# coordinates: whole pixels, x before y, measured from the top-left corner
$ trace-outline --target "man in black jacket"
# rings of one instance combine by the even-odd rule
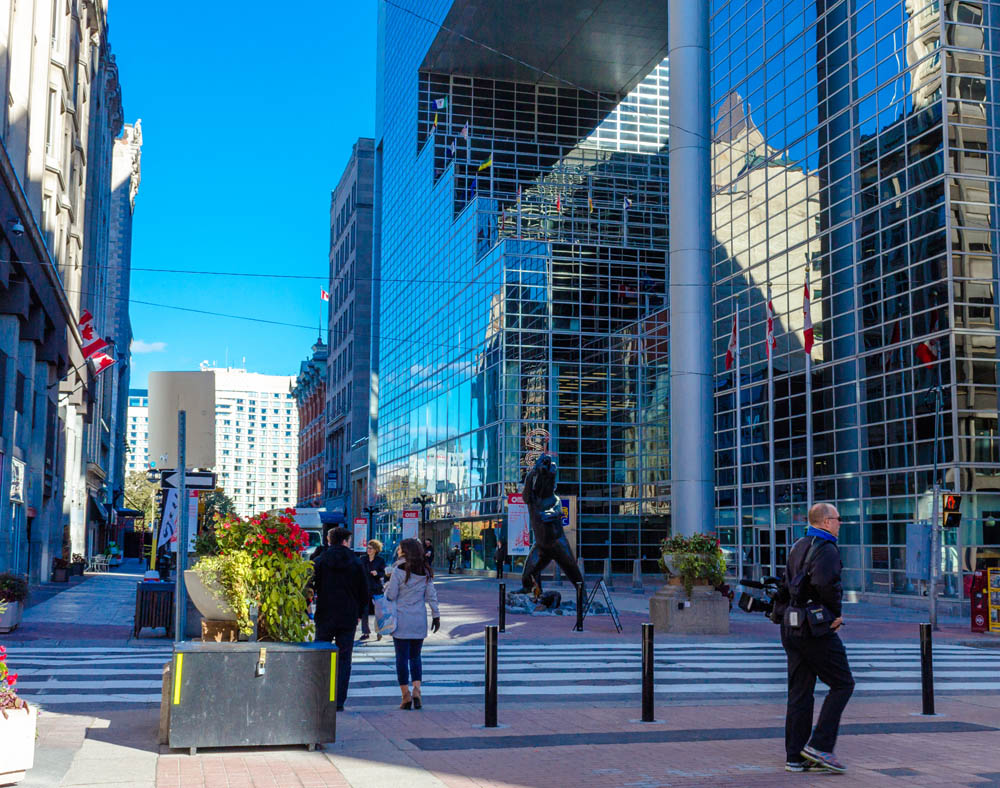
[[[837,545],[841,519],[835,506],[818,502],[808,513],[809,527],[805,535],[791,548],[783,581],[776,598],[776,613],[782,616],[781,636],[788,663],[788,693],[786,719],[786,771],[800,772],[815,768],[837,773],[847,771],[833,754],[842,713],[853,692],[854,684],[845,649],[837,632],[843,624],[842,605],[841,559]],[[812,728],[815,684],[817,677],[830,687],[814,730]]]
[[[337,659],[337,710],[343,710],[350,678],[352,653],[356,629],[368,600],[368,584],[359,559],[349,548],[352,533],[344,527],[336,527],[328,533],[329,547],[314,560],[314,583],[316,598],[316,642],[335,642],[338,650]]]

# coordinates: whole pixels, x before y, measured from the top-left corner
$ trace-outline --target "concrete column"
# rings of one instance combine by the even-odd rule
[[[687,535],[714,530],[714,463],[711,257],[710,140],[709,3],[686,0],[668,0],[668,51],[670,75],[669,205],[670,411],[671,516],[673,533]]]

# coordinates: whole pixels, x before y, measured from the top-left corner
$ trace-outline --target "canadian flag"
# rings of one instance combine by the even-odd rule
[[[811,307],[810,294],[808,282],[806,282],[804,286],[803,319],[803,337],[805,354],[810,355],[814,342],[814,333],[811,315]]]
[[[110,345],[107,341],[100,337],[98,337],[89,342],[85,341],[82,347],[82,352],[85,360],[91,359],[97,354],[105,350]]]
[[[938,338],[920,342],[916,347],[915,352],[918,359],[926,366],[930,366],[940,358],[940,342]],[[930,328],[930,332],[935,332],[938,328],[938,319],[936,311],[932,317]]]
[[[555,209],[556,207],[556,213],[561,212],[561,196],[557,194]]]
[[[769,299],[767,306],[767,316],[766,351],[769,358],[771,357],[771,352],[776,346],[776,341],[774,333],[774,309],[772,301]]]
[[[732,330],[730,340],[727,349],[725,360],[725,369],[729,370],[734,363],[738,350],[738,339],[737,320],[734,315]]]
[[[330,293],[326,291],[327,290],[321,288],[321,300],[328,302],[330,301]]]
[[[90,360],[94,361],[96,373],[100,373],[115,363],[115,359],[107,353],[101,352],[92,356]]]
[[[87,342],[92,341],[95,337],[95,331],[93,325],[93,316],[88,309],[83,311],[78,321],[78,328],[84,341]]]

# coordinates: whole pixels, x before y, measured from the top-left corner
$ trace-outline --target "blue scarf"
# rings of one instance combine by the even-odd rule
[[[837,537],[827,531],[810,526],[805,535],[807,537],[817,537],[824,540],[832,542],[835,544],[837,543]]]

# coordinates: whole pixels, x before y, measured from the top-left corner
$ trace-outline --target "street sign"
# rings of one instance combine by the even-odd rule
[[[960,508],[962,496],[949,493],[943,496],[943,527],[957,528],[960,524],[961,519]]]
[[[211,472],[187,472],[185,481],[188,490],[214,490],[216,485],[216,475]],[[180,485],[180,481],[179,472],[174,470],[161,471],[161,486],[166,489],[179,489]]]

